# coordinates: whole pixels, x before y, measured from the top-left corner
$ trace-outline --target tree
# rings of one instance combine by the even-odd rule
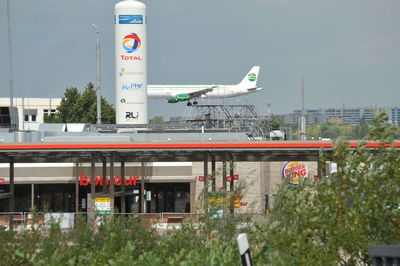
[[[368,128],[369,126],[365,118],[365,116],[364,115],[361,119],[359,124],[355,125],[352,129],[351,135],[353,139],[361,139],[368,135]]]
[[[82,94],[79,93],[77,88],[73,87],[67,88],[55,115],[49,116],[45,116],[44,119],[45,123],[86,123],[95,124],[97,121],[97,98],[93,83],[89,82]],[[115,123],[115,110],[102,96],[101,101],[101,105],[102,123],[109,124]]]
[[[317,125],[312,125],[308,127],[307,126],[306,133],[307,139],[318,139],[320,136],[320,127]]]
[[[327,123],[329,124],[321,124],[319,128],[320,130],[320,137],[325,138],[336,139],[340,137],[340,138],[344,138],[346,139],[350,136],[352,127],[350,125],[340,124],[331,124]]]
[[[149,120],[149,124],[164,124],[165,122],[163,117],[161,116],[157,116],[153,117],[153,118]]]
[[[396,127],[390,126],[387,122],[387,114],[381,112],[371,124],[369,133],[366,139],[375,141],[379,143],[378,147],[373,150],[365,147],[366,142],[360,143],[356,149],[350,149],[348,143],[344,141],[337,142],[334,149],[331,160],[338,164],[338,172],[316,181],[304,180],[297,188],[283,183],[276,199],[272,215],[257,226],[264,233],[256,235],[258,249],[255,258],[260,265],[364,265],[371,264],[368,254],[368,244],[397,244],[400,240],[400,166],[400,155],[398,151],[392,144]]]

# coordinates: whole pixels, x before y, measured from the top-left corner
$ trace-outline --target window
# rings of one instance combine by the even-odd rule
[[[37,118],[37,116],[38,110],[36,109],[25,109],[24,112],[24,121],[30,122],[28,121],[35,122],[36,122]]]

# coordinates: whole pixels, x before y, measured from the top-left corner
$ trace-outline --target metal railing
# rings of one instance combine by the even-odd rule
[[[396,245],[369,245],[368,249],[368,253],[371,258],[372,256],[373,264],[373,265],[377,266],[386,265],[391,266],[393,265],[400,266],[400,244]]]

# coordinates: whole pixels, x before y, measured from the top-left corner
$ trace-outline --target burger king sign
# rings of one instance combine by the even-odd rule
[[[308,172],[305,164],[302,163],[297,161],[290,161],[286,163],[282,169],[282,177],[287,183],[291,185],[298,186],[301,180],[302,180],[308,176]]]

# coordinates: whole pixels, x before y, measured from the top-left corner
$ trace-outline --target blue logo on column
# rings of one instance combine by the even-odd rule
[[[119,15],[119,24],[143,24],[143,16],[141,15]]]

